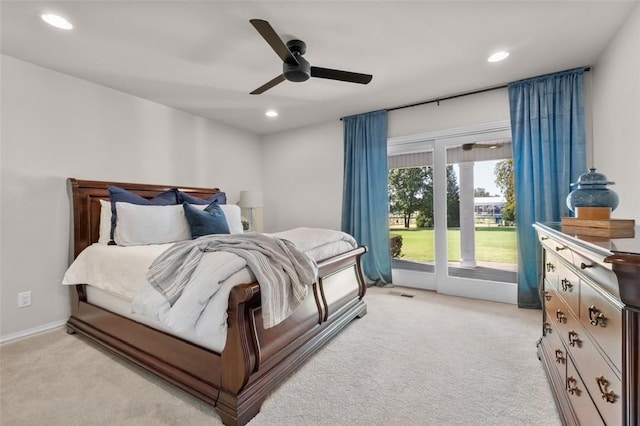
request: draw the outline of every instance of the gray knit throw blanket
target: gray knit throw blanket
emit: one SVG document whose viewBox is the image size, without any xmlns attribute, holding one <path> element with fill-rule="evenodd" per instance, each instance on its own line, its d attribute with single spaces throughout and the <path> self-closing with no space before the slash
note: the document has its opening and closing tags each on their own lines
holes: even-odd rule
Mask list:
<svg viewBox="0 0 640 426">
<path fill-rule="evenodd" d="M 317 266 L 315 261 L 296 248 L 290 241 L 258 233 L 229 235 L 211 235 L 192 240 L 177 243 L 157 257 L 150 267 L 147 278 L 150 284 L 167 297 L 172 306 L 178 299 L 205 253 L 220 251 L 230 252 L 244 259 L 260 284 L 264 328 L 270 328 L 288 317 L 304 300 L 308 291 L 308 286 L 317 280 Z"/>
</svg>

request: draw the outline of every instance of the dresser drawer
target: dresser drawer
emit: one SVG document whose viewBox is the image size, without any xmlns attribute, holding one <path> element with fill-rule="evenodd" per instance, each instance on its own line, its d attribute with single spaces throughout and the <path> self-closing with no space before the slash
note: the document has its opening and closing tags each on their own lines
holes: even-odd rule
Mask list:
<svg viewBox="0 0 640 426">
<path fill-rule="evenodd" d="M 570 357 L 567 358 L 567 366 L 566 391 L 573 408 L 575 414 L 579 421 L 580 425 L 587 425 L 592 426 L 605 424 L 595 406 L 587 390 Z"/>
<path fill-rule="evenodd" d="M 559 295 L 563 298 L 569 307 L 577 317 L 579 314 L 579 299 L 580 281 L 577 275 L 568 267 L 561 263 L 559 263 L 557 269 L 558 291 Z"/>
<path fill-rule="evenodd" d="M 621 424 L 622 409 L 621 398 L 621 380 L 601 355 L 589 336 L 580 328 L 576 330 L 571 329 L 565 337 L 571 342 L 567 347 L 567 351 L 582 379 L 585 386 L 595 403 L 606 424 L 613 425 Z"/>
<path fill-rule="evenodd" d="M 559 331 L 552 323 L 546 322 L 543 333 L 543 348 L 547 354 L 547 358 L 553 361 L 553 364 L 563 382 L 566 380 L 566 371 L 567 355 L 566 350 L 561 341 Z"/>
<path fill-rule="evenodd" d="M 573 254 L 571 249 L 566 245 L 562 243 L 551 238 L 543 239 L 545 237 L 541 237 L 540 240 L 543 247 L 549 251 L 556 254 L 564 259 L 571 264 L 573 264 Z"/>
<path fill-rule="evenodd" d="M 573 256 L 574 260 L 574 265 L 576 269 L 596 282 L 610 293 L 617 298 L 619 298 L 618 283 L 617 278 L 614 272 L 604 264 L 600 263 L 588 258 L 577 252 L 574 252 Z"/>
<path fill-rule="evenodd" d="M 553 325 L 557 331 L 565 345 L 570 344 L 567 337 L 570 330 L 581 329 L 583 326 L 577 318 L 571 311 L 565 301 L 559 296 L 558 292 L 550 288 L 545 294 L 545 305 L 546 321 Z"/>
<path fill-rule="evenodd" d="M 592 336 L 595 342 L 601 349 L 620 372 L 622 369 L 622 345 L 621 341 L 622 335 L 622 318 L 621 309 L 614 305 L 588 283 L 582 279 L 581 283 L 580 312 L 580 321 L 583 325 L 584 329 Z"/>
<path fill-rule="evenodd" d="M 550 251 L 547 248 L 544 252 L 544 266 L 543 264 L 544 272 L 544 277 L 553 288 L 558 288 L 558 274 L 559 266 L 560 262 L 557 256 Z"/>
<path fill-rule="evenodd" d="M 584 375 L 583 379 L 590 394 L 596 405 L 599 412 L 607 425 L 618 425 L 622 424 L 622 416 L 623 412 L 622 403 L 622 383 L 613 373 L 609 368 L 606 373 L 598 375 Z"/>
</svg>

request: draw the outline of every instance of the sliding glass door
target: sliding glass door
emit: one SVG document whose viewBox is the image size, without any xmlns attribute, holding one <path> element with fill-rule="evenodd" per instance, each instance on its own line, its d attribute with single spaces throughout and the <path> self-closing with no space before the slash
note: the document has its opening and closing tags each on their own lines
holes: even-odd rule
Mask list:
<svg viewBox="0 0 640 426">
<path fill-rule="evenodd" d="M 517 264 L 513 217 L 508 215 L 510 206 L 507 200 L 509 181 L 507 171 L 511 156 L 510 131 L 507 123 L 495 123 L 489 125 L 389 140 L 389 184 L 391 248 L 394 284 L 431 290 L 454 295 L 516 303 Z"/>
<path fill-rule="evenodd" d="M 392 261 L 392 268 L 394 272 L 394 281 L 417 283 L 417 287 L 435 289 L 434 267 L 435 263 L 434 197 L 434 188 L 433 147 L 431 143 L 426 143 L 421 145 L 420 152 L 390 158 L 389 187 L 390 219 L 390 234 Z"/>
</svg>

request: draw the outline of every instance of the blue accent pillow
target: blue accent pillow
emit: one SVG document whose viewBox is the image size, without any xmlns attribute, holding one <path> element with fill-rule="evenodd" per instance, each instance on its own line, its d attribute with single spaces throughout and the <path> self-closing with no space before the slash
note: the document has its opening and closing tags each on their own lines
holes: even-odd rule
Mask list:
<svg viewBox="0 0 640 426">
<path fill-rule="evenodd" d="M 219 204 L 226 204 L 227 201 L 225 192 L 220 192 L 214 195 L 207 199 L 204 199 L 197 197 L 192 196 L 177 189 L 178 204 L 188 203 L 191 204 L 203 205 L 207 205 L 217 200 Z"/>
<path fill-rule="evenodd" d="M 114 233 L 117 221 L 116 202 L 124 202 L 139 205 L 174 205 L 178 204 L 177 199 L 177 191 L 175 188 L 162 193 L 151 199 L 147 199 L 122 188 L 114 186 L 108 186 L 109 196 L 110 196 L 112 216 L 111 217 L 111 221 L 110 244 L 114 244 Z"/>
<path fill-rule="evenodd" d="M 193 206 L 185 201 L 183 204 L 185 215 L 191 229 L 192 239 L 211 234 L 230 234 L 228 225 L 225 214 L 219 205 L 218 200 L 215 200 L 203 210 Z"/>
</svg>

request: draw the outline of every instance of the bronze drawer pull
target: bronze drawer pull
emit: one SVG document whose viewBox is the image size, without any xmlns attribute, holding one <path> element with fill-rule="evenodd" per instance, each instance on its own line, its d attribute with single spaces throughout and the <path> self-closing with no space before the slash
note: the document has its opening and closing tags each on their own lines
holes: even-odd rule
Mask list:
<svg viewBox="0 0 640 426">
<path fill-rule="evenodd" d="M 546 335 L 552 332 L 552 328 L 550 324 L 548 322 L 544 322 L 543 327 L 543 331 L 544 335 Z"/>
<path fill-rule="evenodd" d="M 577 346 L 579 349 L 582 345 L 582 341 L 578 338 L 578 333 L 573 330 L 570 330 L 568 334 L 569 342 L 570 346 L 575 347 Z"/>
<path fill-rule="evenodd" d="M 564 277 L 561 281 L 562 290 L 566 292 L 567 291 L 571 291 L 573 286 L 569 280 L 565 278 Z"/>
<path fill-rule="evenodd" d="M 581 391 L 578 389 L 577 384 L 577 380 L 571 376 L 569 377 L 568 377 L 566 381 L 567 389 L 568 392 L 573 395 L 580 396 Z"/>
<path fill-rule="evenodd" d="M 607 391 L 607 386 L 608 388 L 609 382 L 602 376 L 596 378 L 597 383 L 599 387 L 601 393 L 602 399 L 609 403 L 613 403 L 617 400 L 617 396 L 614 391 Z"/>
<path fill-rule="evenodd" d="M 583 262 L 581 262 L 580 267 L 580 268 L 584 270 L 584 269 L 591 268 L 595 265 L 591 264 L 586 264 Z"/>
<path fill-rule="evenodd" d="M 546 264 L 546 268 L 547 272 L 551 272 L 555 270 L 555 265 L 553 263 L 549 262 L 547 263 Z"/>
<path fill-rule="evenodd" d="M 565 315 L 561 310 L 557 310 L 556 315 L 556 316 L 558 323 L 566 323 L 567 319 Z"/>
<path fill-rule="evenodd" d="M 541 239 L 541 241 L 547 240 L 549 238 L 545 236 L 542 236 Z"/>
<path fill-rule="evenodd" d="M 603 313 L 593 305 L 591 306 L 590 306 L 588 310 L 590 322 L 591 325 L 596 326 L 600 325 L 601 327 L 605 327 L 607 319 Z"/>
<path fill-rule="evenodd" d="M 552 297 L 549 291 L 543 291 L 543 297 L 548 301 L 550 301 Z"/>
<path fill-rule="evenodd" d="M 558 349 L 555 352 L 556 362 L 560 364 L 565 364 L 565 358 L 562 350 Z"/>
<path fill-rule="evenodd" d="M 555 249 L 557 251 L 565 250 L 568 247 L 566 246 L 556 246 Z"/>
</svg>

